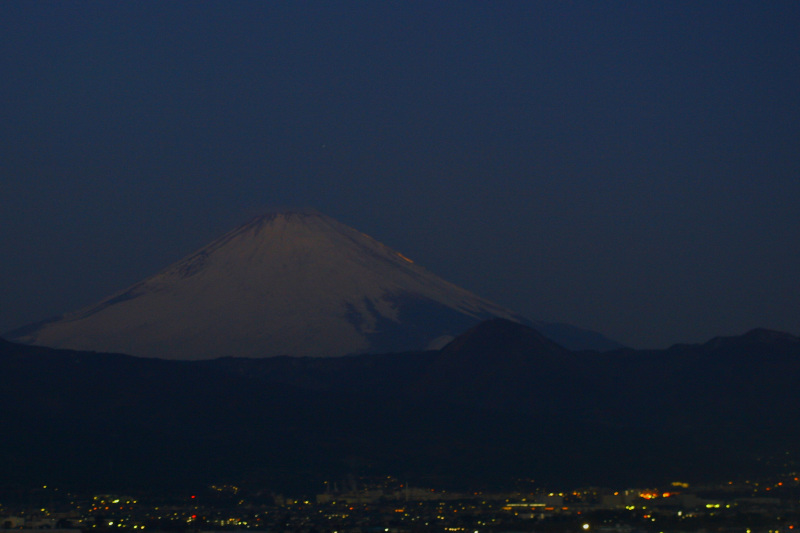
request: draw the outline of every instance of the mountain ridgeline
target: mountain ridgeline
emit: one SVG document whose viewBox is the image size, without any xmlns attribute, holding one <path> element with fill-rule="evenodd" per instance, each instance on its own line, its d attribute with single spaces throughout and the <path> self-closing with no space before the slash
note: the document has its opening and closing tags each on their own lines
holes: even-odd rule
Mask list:
<svg viewBox="0 0 800 533">
<path fill-rule="evenodd" d="M 8 437 L 0 441 L 6 484 L 50 484 L 116 491 L 151 486 L 179 488 L 232 481 L 290 493 L 314 493 L 324 482 L 353 474 L 390 474 L 414 484 L 471 489 L 512 486 L 517 479 L 531 479 L 550 487 L 652 485 L 665 482 L 721 480 L 795 469 L 800 449 L 800 338 L 760 329 L 738 337 L 718 338 L 700 345 L 678 345 L 659 351 L 620 350 L 609 352 L 568 350 L 528 326 L 504 319 L 491 319 L 472 328 L 439 350 L 337 357 L 220 358 L 211 360 L 180 361 L 53 349 L 0 341 L 0 423 Z"/>
<path fill-rule="evenodd" d="M 531 323 L 519 315 L 441 279 L 401 254 L 362 233 L 317 212 L 289 211 L 263 215 L 239 227 L 166 269 L 88 308 L 6 334 L 13 341 L 59 348 L 112 352 L 169 359 L 211 359 L 224 356 L 269 357 L 282 355 L 323 357 L 362 353 L 400 352 L 441 347 L 457 335 L 485 319 L 499 317 L 533 325 L 568 348 L 615 349 L 620 345 L 596 333 L 564 324 Z"/>
</svg>

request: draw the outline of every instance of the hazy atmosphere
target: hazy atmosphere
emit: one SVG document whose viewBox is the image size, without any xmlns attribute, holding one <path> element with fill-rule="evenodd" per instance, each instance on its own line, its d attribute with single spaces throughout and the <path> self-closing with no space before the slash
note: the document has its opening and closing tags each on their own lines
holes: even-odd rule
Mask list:
<svg viewBox="0 0 800 533">
<path fill-rule="evenodd" d="M 565 322 L 596 330 L 632 347 L 662 347 L 765 327 L 800 334 L 800 31 L 800 3 L 795 1 L 563 2 L 52 2 L 6 1 L 0 3 L 0 264 L 0 333 L 90 304 L 150 275 L 256 215 L 277 207 L 312 207 L 385 243 L 443 278 L 532 319 Z"/>
</svg>

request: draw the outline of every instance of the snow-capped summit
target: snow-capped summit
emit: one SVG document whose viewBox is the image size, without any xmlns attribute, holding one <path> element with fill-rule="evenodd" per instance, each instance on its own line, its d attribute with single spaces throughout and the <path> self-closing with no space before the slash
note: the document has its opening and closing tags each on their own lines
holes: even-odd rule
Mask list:
<svg viewBox="0 0 800 533">
<path fill-rule="evenodd" d="M 159 273 L 99 303 L 40 326 L 14 340 L 53 347 L 121 353 L 172 359 L 201 359 L 229 356 L 263 357 L 281 355 L 310 356 L 336 356 L 353 353 L 397 351 L 437 347 L 482 319 L 493 317 L 523 320 L 517 315 L 437 277 L 398 252 L 330 217 L 311 211 L 285 211 L 263 215 L 239 227 Z"/>
</svg>

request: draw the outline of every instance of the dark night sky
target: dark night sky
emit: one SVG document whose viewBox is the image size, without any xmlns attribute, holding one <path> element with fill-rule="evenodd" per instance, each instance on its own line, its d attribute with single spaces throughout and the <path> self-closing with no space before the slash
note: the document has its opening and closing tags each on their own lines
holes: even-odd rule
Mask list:
<svg viewBox="0 0 800 533">
<path fill-rule="evenodd" d="M 149 275 L 259 212 L 278 206 L 313 207 L 384 242 L 443 277 L 532 318 L 563 321 L 598 330 L 635 347 L 663 347 L 675 342 L 697 342 L 762 326 L 800 334 L 800 1 L 726 1 L 356 2 L 47 2 L 5 0 L 0 6 L 0 332 L 92 303 Z"/>
</svg>

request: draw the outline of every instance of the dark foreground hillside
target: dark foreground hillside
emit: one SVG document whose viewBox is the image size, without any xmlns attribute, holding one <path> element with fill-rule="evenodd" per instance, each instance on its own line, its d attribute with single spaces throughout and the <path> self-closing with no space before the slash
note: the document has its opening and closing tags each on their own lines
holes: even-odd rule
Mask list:
<svg viewBox="0 0 800 533">
<path fill-rule="evenodd" d="M 570 352 L 523 325 L 496 319 L 475 327 L 440 351 L 333 358 L 218 359 L 207 361 L 174 361 L 31 347 L 0 341 L 0 438 L 5 484 L 14 485 L 54 484 L 96 490 L 153 487 L 177 488 L 224 482 L 251 484 L 289 493 L 318 491 L 323 481 L 353 474 L 390 474 L 414 483 L 450 487 L 503 487 L 523 477 L 551 486 L 651 484 L 676 480 L 713 480 L 782 470 L 800 454 L 800 339 L 760 329 L 739 337 L 715 339 L 703 345 L 677 345 L 664 351 Z"/>
</svg>

